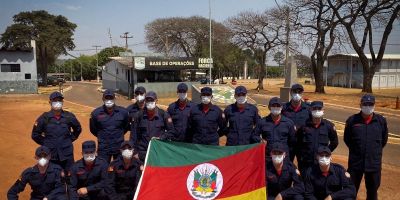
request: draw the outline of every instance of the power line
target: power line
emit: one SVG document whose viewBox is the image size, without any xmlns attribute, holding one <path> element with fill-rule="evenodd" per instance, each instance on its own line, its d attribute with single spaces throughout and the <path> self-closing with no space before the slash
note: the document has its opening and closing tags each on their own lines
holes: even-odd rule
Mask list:
<svg viewBox="0 0 400 200">
<path fill-rule="evenodd" d="M 133 36 L 128 36 L 129 32 L 122 33 L 125 34 L 119 37 L 124 38 L 125 38 L 125 47 L 127 51 L 128 49 L 128 40 L 129 38 L 133 38 Z"/>
</svg>

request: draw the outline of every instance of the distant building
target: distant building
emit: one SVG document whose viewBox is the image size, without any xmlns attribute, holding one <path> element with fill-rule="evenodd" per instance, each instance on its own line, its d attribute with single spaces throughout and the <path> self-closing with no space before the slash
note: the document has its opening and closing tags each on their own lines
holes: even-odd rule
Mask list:
<svg viewBox="0 0 400 200">
<path fill-rule="evenodd" d="M 328 67 L 324 69 L 324 78 L 327 82 L 327 85 L 334 86 L 354 88 L 362 88 L 363 80 L 363 68 L 360 60 L 357 54 L 336 54 L 328 57 Z M 380 65 L 377 69 L 373 78 L 372 85 L 373 88 L 400 88 L 400 54 L 384 54 Z M 371 61 L 371 55 L 367 53 L 367 58 Z"/>
<path fill-rule="evenodd" d="M 0 93 L 37 93 L 38 89 L 37 73 L 36 52 L 36 46 L 35 41 L 31 41 L 31 48 L 25 49 L 18 49 L 14 50 L 2 48 L 0 50 L 0 63 L 1 67 L 0 72 Z"/>
<path fill-rule="evenodd" d="M 158 93 L 159 95 L 164 96 L 172 94 L 176 96 L 176 87 L 178 82 L 186 81 L 189 80 L 188 75 L 191 71 L 198 72 L 206 69 L 207 65 L 204 63 L 209 61 L 196 58 L 168 58 L 168 59 L 161 57 L 145 57 L 138 56 L 133 58 L 131 57 L 111 57 L 111 61 L 104 66 L 102 72 L 102 84 L 104 89 L 111 89 L 119 92 L 123 94 L 129 94 L 132 90 L 138 86 L 144 86 L 148 91 L 152 90 Z M 186 82 L 189 87 L 196 82 Z"/>
</svg>

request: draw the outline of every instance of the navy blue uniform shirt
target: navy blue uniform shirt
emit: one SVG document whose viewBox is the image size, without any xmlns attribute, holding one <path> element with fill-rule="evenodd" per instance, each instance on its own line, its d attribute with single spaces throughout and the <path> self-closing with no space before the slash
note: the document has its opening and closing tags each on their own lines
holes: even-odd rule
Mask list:
<svg viewBox="0 0 400 200">
<path fill-rule="evenodd" d="M 190 130 L 191 134 L 193 134 L 193 138 L 192 142 L 196 144 L 219 145 L 219 138 L 222 134 L 222 132 L 225 128 L 226 124 L 224 115 L 221 109 L 217 106 L 210 103 L 208 112 L 203 112 L 203 104 L 198 104 L 192 107 L 190 114 L 189 120 Z"/>
<path fill-rule="evenodd" d="M 349 149 L 349 158 L 348 163 L 349 169 L 356 170 L 364 170 L 368 172 L 372 172 L 381 170 L 383 148 L 384 148 L 388 140 L 388 131 L 386 119 L 382 116 L 378 114 L 374 113 L 370 123 L 366 124 L 360 112 L 352 116 L 347 119 L 344 134 L 344 141 Z"/>
<path fill-rule="evenodd" d="M 41 115 L 36 121 L 33 127 L 32 134 L 32 138 L 37 144 L 46 146 L 50 149 L 52 158 L 51 160 L 63 161 L 71 158 L 73 163 L 73 147 L 72 142 L 76 140 L 79 136 L 82 130 L 81 126 L 79 122 L 73 113 L 66 111 L 62 110 L 61 113 L 60 118 L 56 118 L 53 111 L 46 112 Z"/>
<path fill-rule="evenodd" d="M 124 135 L 129 128 L 128 117 L 128 113 L 126 109 L 122 107 L 118 106 L 114 106 L 113 112 L 111 114 L 107 113 L 107 108 L 103 105 L 103 106 L 97 108 L 91 113 L 90 124 L 90 130 L 93 135 L 97 137 L 98 141 L 98 150 L 99 154 L 103 154 L 103 152 L 108 155 L 113 154 L 118 154 L 121 144 L 124 140 Z"/>
<path fill-rule="evenodd" d="M 172 119 L 174 128 L 174 137 L 171 139 L 174 141 L 187 142 L 191 142 L 191 140 L 190 136 L 188 132 L 188 122 L 190 114 L 190 110 L 195 104 L 188 100 L 186 100 L 186 103 L 184 107 L 180 108 L 179 104 L 179 100 L 175 102 L 170 104 L 167 110 Z"/>
<path fill-rule="evenodd" d="M 21 176 L 8 191 L 7 196 L 8 200 L 17 200 L 20 192 L 24 191 L 26 184 L 30 185 L 32 190 L 31 195 L 31 200 L 42 200 L 45 196 L 49 199 L 66 200 L 65 186 L 61 183 L 61 176 L 62 168 L 54 163 L 49 163 L 48 167 L 44 175 L 40 174 L 38 167 L 36 165 L 25 170 L 24 171 Z"/>
<path fill-rule="evenodd" d="M 224 112 L 226 120 L 228 123 L 226 128 L 224 132 L 227 136 L 227 141 L 226 145 L 228 146 L 239 145 L 243 145 L 260 142 L 260 135 L 256 135 L 255 130 L 256 125 L 260 117 L 258 114 L 258 108 L 251 104 L 245 103 L 242 111 L 240 111 L 236 103 L 234 103 L 225 108 Z"/>
<path fill-rule="evenodd" d="M 325 199 L 329 195 L 331 195 L 332 199 L 336 200 L 355 199 L 356 195 L 356 191 L 354 185 L 351 180 L 350 176 L 342 166 L 331 162 L 328 175 L 324 176 L 320 169 L 320 166 L 317 164 L 314 165 L 307 170 L 304 180 L 305 190 L 305 199 L 316 200 L 321 200 Z"/>
</svg>

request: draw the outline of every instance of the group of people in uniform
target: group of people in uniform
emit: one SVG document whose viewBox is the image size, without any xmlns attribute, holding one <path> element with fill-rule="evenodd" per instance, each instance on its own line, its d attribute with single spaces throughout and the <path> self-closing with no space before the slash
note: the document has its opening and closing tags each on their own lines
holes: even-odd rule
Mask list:
<svg viewBox="0 0 400 200">
<path fill-rule="evenodd" d="M 216 105 L 212 104 L 213 92 L 211 87 L 201 87 L 201 103 L 196 104 L 187 99 L 188 87 L 184 82 L 177 85 L 177 100 L 169 105 L 166 112 L 157 106 L 157 94 L 140 86 L 134 90 L 135 99 L 133 104 L 126 108 L 115 105 L 115 93 L 109 90 L 104 91 L 102 99 L 104 104 L 93 111 L 90 118 L 90 132 L 97 138 L 97 142 L 90 140 L 82 143 L 82 158 L 74 163 L 73 152 L 73 143 L 79 136 L 82 130 L 80 123 L 72 113 L 62 109 L 64 96 L 58 92 L 51 93 L 49 100 L 51 110 L 42 114 L 33 125 L 32 138 L 39 146 L 35 153 L 37 164 L 23 171 L 21 176 L 8 191 L 8 199 L 18 199 L 18 193 L 22 192 L 28 183 L 32 188 L 31 199 L 78 199 L 82 200 L 107 199 L 132 199 L 142 172 L 148 146 L 151 139 L 155 139 L 210 145 L 219 145 L 221 136 L 226 136 L 226 145 L 231 146 L 266 142 L 266 182 L 268 190 L 267 199 L 355 199 L 363 176 L 365 180 L 367 192 L 367 199 L 377 199 L 377 193 L 380 183 L 382 160 L 382 151 L 388 139 L 387 123 L 384 117 L 374 112 L 375 98 L 371 93 L 363 95 L 360 102 L 361 111 L 349 117 L 344 130 L 344 141 L 349 150 L 348 169 L 332 161 L 332 154 L 339 143 L 335 125 L 324 117 L 324 105 L 322 101 L 315 101 L 308 103 L 302 100 L 304 89 L 301 84 L 294 84 L 291 88 L 291 100 L 285 104 L 277 97 L 271 98 L 267 104 L 271 114 L 260 118 L 257 107 L 247 102 L 247 90 L 243 85 L 235 88 L 235 95 L 236 102 L 228 106 L 223 110 Z M 124 140 L 124 135 L 130 130 L 129 140 Z M 296 157 L 297 167 L 293 162 Z"/>
</svg>

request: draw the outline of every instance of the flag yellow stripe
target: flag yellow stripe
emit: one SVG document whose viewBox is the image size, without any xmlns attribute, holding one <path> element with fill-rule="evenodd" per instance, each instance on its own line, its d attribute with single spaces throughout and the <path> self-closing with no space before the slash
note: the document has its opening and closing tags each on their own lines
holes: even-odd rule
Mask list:
<svg viewBox="0 0 400 200">
<path fill-rule="evenodd" d="M 266 200 L 266 187 L 265 187 L 246 193 L 235 196 L 228 197 L 224 198 L 217 198 L 220 200 L 247 200 L 251 199 L 258 200 Z"/>
</svg>

